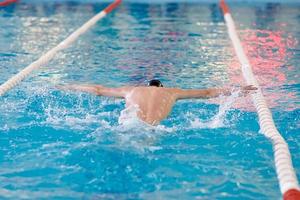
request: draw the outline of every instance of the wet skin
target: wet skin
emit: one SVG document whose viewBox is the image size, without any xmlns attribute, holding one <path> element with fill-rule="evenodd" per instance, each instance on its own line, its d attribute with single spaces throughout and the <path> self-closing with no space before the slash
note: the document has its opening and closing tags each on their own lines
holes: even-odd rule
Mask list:
<svg viewBox="0 0 300 200">
<path fill-rule="evenodd" d="M 154 87 L 156 86 L 147 87 L 143 86 L 135 87 L 128 86 L 116 88 L 110 88 L 99 85 L 68 85 L 64 86 L 57 86 L 57 88 L 62 89 L 67 89 L 79 91 L 87 92 L 102 96 L 108 96 L 118 98 L 124 98 L 126 102 L 126 108 L 129 108 L 133 106 L 137 108 L 137 116 L 142 120 L 147 123 L 151 125 L 155 125 L 159 124 L 161 120 L 165 119 L 170 113 L 175 102 L 180 99 L 195 98 L 209 98 L 216 97 L 220 95 L 231 95 L 231 89 L 218 88 L 202 89 L 184 89 L 176 88 Z M 240 90 L 242 94 L 248 94 L 250 91 L 258 89 L 250 85 L 241 88 Z"/>
</svg>

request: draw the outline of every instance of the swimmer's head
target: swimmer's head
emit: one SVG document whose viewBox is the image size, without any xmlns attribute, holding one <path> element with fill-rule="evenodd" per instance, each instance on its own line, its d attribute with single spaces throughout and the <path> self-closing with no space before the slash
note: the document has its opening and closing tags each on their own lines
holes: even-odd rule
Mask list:
<svg viewBox="0 0 300 200">
<path fill-rule="evenodd" d="M 162 83 L 158 80 L 156 79 L 152 79 L 154 80 L 150 80 L 148 83 L 148 86 L 162 87 L 163 87 Z"/>
</svg>

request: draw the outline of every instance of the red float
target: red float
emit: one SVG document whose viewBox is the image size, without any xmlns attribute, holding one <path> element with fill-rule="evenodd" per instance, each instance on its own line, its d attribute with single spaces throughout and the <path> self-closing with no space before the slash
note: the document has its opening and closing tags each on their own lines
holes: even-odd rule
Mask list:
<svg viewBox="0 0 300 200">
<path fill-rule="evenodd" d="M 288 191 L 284 193 L 283 198 L 283 200 L 300 200 L 300 191 L 295 189 L 292 189 L 288 190 Z"/>
<path fill-rule="evenodd" d="M 7 6 L 13 3 L 15 3 L 19 0 L 3 0 L 5 1 L 0 1 L 0 7 L 2 6 L 4 6 L 2 7 Z"/>
<path fill-rule="evenodd" d="M 109 13 L 119 5 L 122 1 L 123 0 L 117 0 L 111 4 L 106 8 L 105 7 L 104 11 L 107 15 Z"/>
</svg>

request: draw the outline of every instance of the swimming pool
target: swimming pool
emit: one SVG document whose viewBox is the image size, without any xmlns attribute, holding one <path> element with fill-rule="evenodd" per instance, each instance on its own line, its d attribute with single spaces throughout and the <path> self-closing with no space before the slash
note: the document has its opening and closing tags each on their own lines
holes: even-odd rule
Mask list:
<svg viewBox="0 0 300 200">
<path fill-rule="evenodd" d="M 124 126 L 119 124 L 119 116 L 124 106 L 124 101 L 78 93 L 59 91 L 54 85 L 65 83 L 94 83 L 117 87 L 127 84 L 134 85 L 146 84 L 146 80 L 159 77 L 167 87 L 200 88 L 223 86 L 237 87 L 244 83 L 218 4 L 175 3 L 155 4 L 125 2 L 115 11 L 102 20 L 69 48 L 57 54 L 55 58 L 16 87 L 0 98 L 0 149 L 0 195 L 8 199 L 156 199 L 280 199 L 280 193 L 275 171 L 271 144 L 259 131 L 256 113 L 249 98 L 232 96 L 209 100 L 186 100 L 177 102 L 172 113 L 159 127 L 151 128 L 131 121 Z M 278 129 L 289 144 L 295 169 L 299 179 L 300 170 L 299 101 L 299 43 L 300 5 L 279 3 L 231 4 L 243 44 L 272 111 Z M 36 59 L 45 52 L 55 46 L 95 14 L 103 9 L 107 4 L 74 2 L 55 3 L 32 1 L 28 1 L 0 9 L 0 55 L 1 83 Z"/>
</svg>

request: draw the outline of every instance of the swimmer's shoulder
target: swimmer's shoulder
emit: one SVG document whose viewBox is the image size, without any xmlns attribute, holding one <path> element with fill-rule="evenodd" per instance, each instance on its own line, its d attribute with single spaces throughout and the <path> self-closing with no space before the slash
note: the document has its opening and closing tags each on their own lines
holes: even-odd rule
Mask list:
<svg viewBox="0 0 300 200">
<path fill-rule="evenodd" d="M 183 90 L 179 88 L 163 88 L 168 92 L 174 94 L 178 94 L 179 93 Z"/>
<path fill-rule="evenodd" d="M 183 90 L 180 88 L 165 88 L 166 92 L 170 95 L 173 96 L 174 99 L 178 99 L 180 97 L 180 93 L 181 94 Z"/>
</svg>

